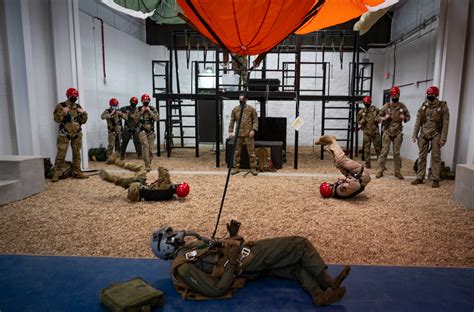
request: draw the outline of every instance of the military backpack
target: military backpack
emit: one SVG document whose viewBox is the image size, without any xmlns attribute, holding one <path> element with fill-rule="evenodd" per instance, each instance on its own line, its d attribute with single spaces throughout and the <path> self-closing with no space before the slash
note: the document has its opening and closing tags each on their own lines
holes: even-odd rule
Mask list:
<svg viewBox="0 0 474 312">
<path fill-rule="evenodd" d="M 128 281 L 118 284 L 112 284 L 108 287 L 101 290 L 100 297 L 101 302 L 109 311 L 120 312 L 150 312 L 154 307 L 163 305 L 164 301 L 164 293 L 161 291 L 156 289 L 139 277 L 136 277 Z"/>
</svg>

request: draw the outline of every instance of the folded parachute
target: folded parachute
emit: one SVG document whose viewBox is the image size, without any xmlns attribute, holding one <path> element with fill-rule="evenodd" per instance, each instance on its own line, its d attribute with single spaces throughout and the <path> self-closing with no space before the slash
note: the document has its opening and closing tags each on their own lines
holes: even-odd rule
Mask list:
<svg viewBox="0 0 474 312">
<path fill-rule="evenodd" d="M 183 24 L 187 22 L 178 16 L 182 14 L 182 10 L 176 2 L 176 0 L 102 0 L 102 3 L 118 11 L 135 17 L 144 19 L 149 17 L 150 19 L 159 24 Z"/>
</svg>

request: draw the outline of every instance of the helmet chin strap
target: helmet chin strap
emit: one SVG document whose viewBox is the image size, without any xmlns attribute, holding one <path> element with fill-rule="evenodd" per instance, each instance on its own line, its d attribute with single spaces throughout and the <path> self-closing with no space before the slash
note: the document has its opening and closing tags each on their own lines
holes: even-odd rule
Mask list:
<svg viewBox="0 0 474 312">
<path fill-rule="evenodd" d="M 184 244 L 184 237 L 190 237 L 188 236 L 194 237 L 204 242 L 210 247 L 216 246 L 219 244 L 214 240 L 204 236 L 202 236 L 198 233 L 194 231 L 184 231 L 183 242 Z"/>
</svg>

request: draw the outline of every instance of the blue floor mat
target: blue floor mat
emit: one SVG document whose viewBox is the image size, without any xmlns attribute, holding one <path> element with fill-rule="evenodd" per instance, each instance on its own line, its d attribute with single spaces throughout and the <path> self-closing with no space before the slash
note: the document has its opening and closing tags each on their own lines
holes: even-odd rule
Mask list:
<svg viewBox="0 0 474 312">
<path fill-rule="evenodd" d="M 266 278 L 248 282 L 244 288 L 237 291 L 232 299 L 200 301 L 184 301 L 174 289 L 170 277 L 170 262 L 154 259 L 28 256 L 0 255 L 0 312 L 21 311 L 106 311 L 101 305 L 98 297 L 100 290 L 114 282 L 122 282 L 138 275 L 166 294 L 166 301 L 164 306 L 156 311 L 300 311 L 313 311 L 317 309 L 323 311 L 442 311 L 450 312 L 457 311 L 473 312 L 474 308 L 474 268 L 437 268 L 370 266 L 352 266 L 352 270 L 348 278 L 344 283 L 348 290 L 342 301 L 337 304 L 319 309 L 313 305 L 310 295 L 301 289 L 296 282 L 272 278 Z M 341 266 L 329 266 L 329 271 L 334 274 L 341 270 Z"/>
</svg>

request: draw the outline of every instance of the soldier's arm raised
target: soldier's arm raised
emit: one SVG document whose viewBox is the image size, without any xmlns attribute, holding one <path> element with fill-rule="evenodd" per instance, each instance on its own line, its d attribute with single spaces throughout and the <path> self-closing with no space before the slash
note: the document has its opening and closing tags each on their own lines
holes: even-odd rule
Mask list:
<svg viewBox="0 0 474 312">
<path fill-rule="evenodd" d="M 54 121 L 57 123 L 62 123 L 67 114 L 67 112 L 64 112 L 63 108 L 65 108 L 60 104 L 58 104 L 55 108 L 55 109 L 53 113 Z"/>
<path fill-rule="evenodd" d="M 101 115 L 101 119 L 103 120 L 105 119 L 109 119 L 113 117 L 111 113 L 108 113 L 110 112 L 106 109 Z"/>
<path fill-rule="evenodd" d="M 156 121 L 160 120 L 159 119 L 159 114 L 157 108 L 153 107 L 151 110 L 151 111 L 153 114 L 153 119 Z"/>
<path fill-rule="evenodd" d="M 193 264 L 191 263 L 184 263 L 178 268 L 177 272 L 180 278 L 190 287 L 196 291 L 206 296 L 211 297 L 219 297 L 225 294 L 229 289 L 233 283 L 234 277 L 235 268 L 230 265 L 226 266 L 225 270 L 223 274 L 220 279 L 213 278 L 208 274 L 202 271 Z"/>
<path fill-rule="evenodd" d="M 84 124 L 86 123 L 88 119 L 88 115 L 87 111 L 83 110 L 81 106 L 77 105 L 82 109 L 82 112 L 78 114 L 78 120 L 80 124 Z"/>
</svg>

